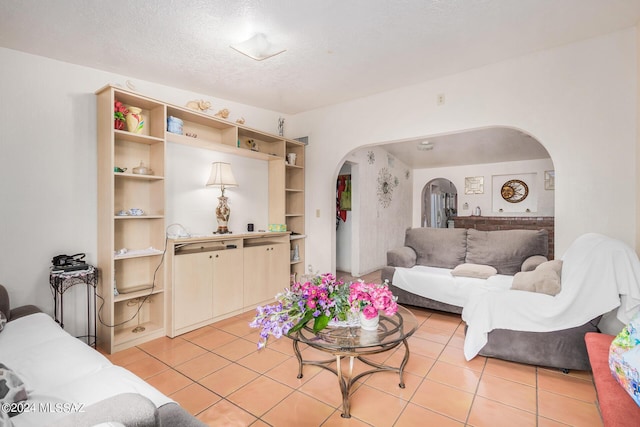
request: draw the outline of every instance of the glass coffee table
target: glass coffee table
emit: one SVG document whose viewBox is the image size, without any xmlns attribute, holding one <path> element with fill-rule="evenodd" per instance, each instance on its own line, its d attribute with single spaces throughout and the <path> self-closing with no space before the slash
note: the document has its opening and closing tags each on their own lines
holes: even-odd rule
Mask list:
<svg viewBox="0 0 640 427">
<path fill-rule="evenodd" d="M 389 371 L 399 372 L 399 387 L 404 389 L 403 371 L 409 359 L 410 354 L 407 339 L 414 333 L 418 324 L 414 315 L 406 308 L 399 306 L 396 314 L 392 316 L 380 315 L 380 321 L 376 331 L 369 331 L 363 330 L 358 326 L 330 326 L 315 334 L 311 327 L 307 326 L 289 336 L 293 341 L 293 349 L 299 363 L 299 369 L 298 378 L 303 378 L 303 365 L 315 365 L 332 372 L 337 376 L 342 395 L 343 417 L 350 418 L 350 403 L 349 399 L 352 387 L 360 377 L 378 372 Z M 400 365 L 396 367 L 373 362 L 365 357 L 394 349 L 400 345 L 404 346 L 404 356 Z M 324 360 L 303 360 L 300 348 L 300 343 L 332 355 L 332 358 Z M 352 377 L 354 359 L 360 360 L 371 368 Z M 341 359 L 349 357 L 349 367 L 346 376 L 341 365 Z M 335 367 L 332 366 L 335 361 Z"/>
</svg>

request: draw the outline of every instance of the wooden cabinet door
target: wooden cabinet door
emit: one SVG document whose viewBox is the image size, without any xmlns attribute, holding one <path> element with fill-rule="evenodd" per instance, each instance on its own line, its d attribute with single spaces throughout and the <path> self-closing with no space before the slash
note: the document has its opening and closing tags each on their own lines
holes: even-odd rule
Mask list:
<svg viewBox="0 0 640 427">
<path fill-rule="evenodd" d="M 243 282 L 244 278 L 243 255 L 242 249 L 229 249 L 216 252 L 213 258 L 213 317 L 239 310 L 243 307 Z"/>
<path fill-rule="evenodd" d="M 285 288 L 289 288 L 289 278 L 290 262 L 289 264 L 290 254 L 289 245 L 286 243 L 279 243 L 269 246 L 273 249 L 269 253 L 269 283 L 268 285 L 270 294 L 274 296 L 279 293 L 283 292 Z"/>
<path fill-rule="evenodd" d="M 271 258 L 271 245 L 260 245 L 262 246 L 244 247 L 244 258 L 243 262 L 244 268 L 244 306 L 247 307 L 268 301 L 273 299 L 275 295 L 269 285 L 269 266 Z"/>
<path fill-rule="evenodd" d="M 174 329 L 178 329 L 211 319 L 213 315 L 212 303 L 213 299 L 213 258 L 215 252 L 198 253 L 179 255 L 175 256 L 174 269 Z"/>
</svg>

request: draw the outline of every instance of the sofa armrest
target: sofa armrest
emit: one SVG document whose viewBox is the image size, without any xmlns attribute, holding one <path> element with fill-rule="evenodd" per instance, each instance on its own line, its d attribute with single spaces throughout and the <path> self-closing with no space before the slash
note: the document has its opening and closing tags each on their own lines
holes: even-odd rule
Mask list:
<svg viewBox="0 0 640 427">
<path fill-rule="evenodd" d="M 10 316 L 8 320 L 12 321 L 21 317 L 41 312 L 39 308 L 34 305 L 24 305 L 10 310 Z"/>
<path fill-rule="evenodd" d="M 62 418 L 53 424 L 54 427 L 90 427 L 101 423 L 114 422 L 123 424 L 127 426 L 146 427 L 154 427 L 159 425 L 159 415 L 158 410 L 150 399 L 142 395 L 135 393 L 122 393 L 103 400 L 83 408 L 83 412 L 79 412 L 73 413 Z"/>
<path fill-rule="evenodd" d="M 524 272 L 531 271 L 535 270 L 536 267 L 541 264 L 548 261 L 548 260 L 545 256 L 537 255 L 533 255 L 524 260 L 521 267 L 521 271 Z"/>
<path fill-rule="evenodd" d="M 416 264 L 417 254 L 412 248 L 406 246 L 387 251 L 387 265 L 395 267 L 403 267 L 408 268 L 412 267 Z"/>
</svg>

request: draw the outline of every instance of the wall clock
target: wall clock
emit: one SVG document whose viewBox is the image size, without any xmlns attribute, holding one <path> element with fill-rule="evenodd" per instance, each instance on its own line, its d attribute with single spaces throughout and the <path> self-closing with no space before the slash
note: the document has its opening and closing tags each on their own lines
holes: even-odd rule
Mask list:
<svg viewBox="0 0 640 427">
<path fill-rule="evenodd" d="M 528 195 L 528 187 L 526 183 L 521 180 L 516 179 L 505 182 L 502 186 L 501 191 L 501 195 L 504 200 L 511 203 L 518 203 L 524 200 Z"/>
</svg>

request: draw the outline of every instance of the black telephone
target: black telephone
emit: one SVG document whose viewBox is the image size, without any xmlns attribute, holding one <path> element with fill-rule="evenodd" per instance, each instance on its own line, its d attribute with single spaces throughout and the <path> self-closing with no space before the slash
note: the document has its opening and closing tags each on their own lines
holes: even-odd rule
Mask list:
<svg viewBox="0 0 640 427">
<path fill-rule="evenodd" d="M 57 271 L 68 271 L 83 270 L 88 268 L 88 266 L 84 260 L 86 254 L 82 253 L 71 255 L 57 255 L 52 259 L 53 269 Z"/>
</svg>

